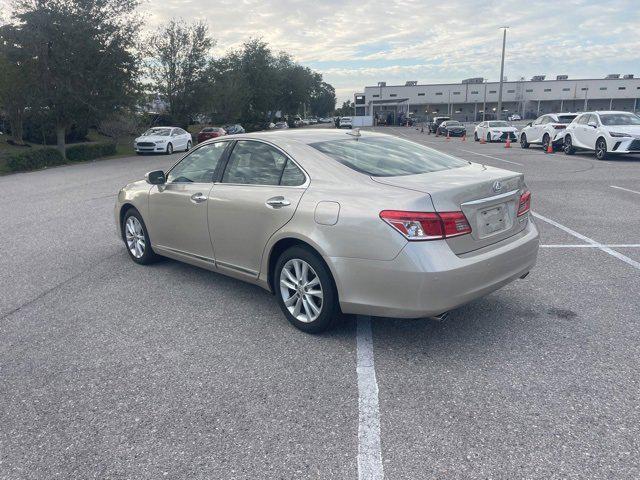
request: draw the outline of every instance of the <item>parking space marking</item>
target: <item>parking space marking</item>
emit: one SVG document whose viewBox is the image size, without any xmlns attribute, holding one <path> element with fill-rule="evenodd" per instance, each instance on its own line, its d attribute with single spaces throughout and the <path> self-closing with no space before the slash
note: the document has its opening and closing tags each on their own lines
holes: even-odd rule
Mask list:
<svg viewBox="0 0 640 480">
<path fill-rule="evenodd" d="M 357 370 L 358 392 L 359 421 L 358 428 L 358 480 L 382 480 L 384 475 L 381 452 L 380 427 L 378 392 L 378 387 L 375 370 L 373 348 L 373 341 L 370 317 L 358 315 L 357 320 Z"/>
<path fill-rule="evenodd" d="M 477 155 L 492 159 L 515 165 L 524 166 L 523 164 L 511 161 L 496 157 L 464 149 L 458 149 L 458 150 L 476 155 Z"/>
<path fill-rule="evenodd" d="M 540 248 L 599 248 L 601 245 L 583 244 L 548 244 L 544 245 L 540 245 Z M 604 247 L 613 248 L 640 248 L 640 244 L 607 244 L 602 246 Z"/>
<path fill-rule="evenodd" d="M 531 212 L 535 217 L 558 228 L 575 237 L 601 250 L 602 251 L 611 255 L 639 270 L 640 270 L 640 263 L 618 252 L 607 246 L 602 244 L 563 225 L 536 212 Z"/>
<path fill-rule="evenodd" d="M 640 192 L 638 191 L 633 190 L 617 186 L 612 185 L 609 187 L 616 189 L 621 190 L 632 193 L 639 194 L 640 196 Z"/>
</svg>

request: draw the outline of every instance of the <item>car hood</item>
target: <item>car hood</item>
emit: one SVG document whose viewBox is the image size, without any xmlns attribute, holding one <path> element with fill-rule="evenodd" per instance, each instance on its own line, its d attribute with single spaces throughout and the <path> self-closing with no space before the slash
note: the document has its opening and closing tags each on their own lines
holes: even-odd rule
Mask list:
<svg viewBox="0 0 640 480">
<path fill-rule="evenodd" d="M 614 132 L 623 133 L 629 134 L 635 137 L 640 137 L 640 126 L 632 125 L 622 125 L 620 126 L 605 126 L 606 130 L 610 132 Z"/>
<path fill-rule="evenodd" d="M 164 140 L 165 141 L 169 139 L 171 137 L 165 136 L 149 135 L 151 136 L 141 136 L 134 139 L 138 142 L 155 142 Z"/>
</svg>

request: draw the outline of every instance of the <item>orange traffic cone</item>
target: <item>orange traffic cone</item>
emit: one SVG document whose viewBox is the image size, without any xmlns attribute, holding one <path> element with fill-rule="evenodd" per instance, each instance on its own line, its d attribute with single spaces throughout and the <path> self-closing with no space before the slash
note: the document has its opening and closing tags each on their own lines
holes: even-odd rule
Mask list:
<svg viewBox="0 0 640 480">
<path fill-rule="evenodd" d="M 480 143 L 482 144 L 486 144 L 486 141 L 483 135 L 481 138 L 480 136 Z"/>
<path fill-rule="evenodd" d="M 466 133 L 463 133 L 462 137 L 462 141 L 466 141 Z"/>
<path fill-rule="evenodd" d="M 449 141 L 450 139 L 450 134 L 447 130 L 447 135 L 446 140 Z"/>
<path fill-rule="evenodd" d="M 551 139 L 549 142 L 546 150 L 545 153 L 553 153 L 553 145 Z"/>
<path fill-rule="evenodd" d="M 510 136 L 507 136 L 505 146 L 505 148 L 511 148 L 511 143 Z"/>
</svg>

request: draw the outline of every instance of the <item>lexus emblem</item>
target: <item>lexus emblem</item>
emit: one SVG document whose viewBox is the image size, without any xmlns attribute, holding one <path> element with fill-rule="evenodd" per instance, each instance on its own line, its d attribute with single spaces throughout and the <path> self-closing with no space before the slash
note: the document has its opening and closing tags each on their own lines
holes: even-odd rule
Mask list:
<svg viewBox="0 0 640 480">
<path fill-rule="evenodd" d="M 495 181 L 492 186 L 493 191 L 497 193 L 498 192 L 502 189 L 502 183 L 499 181 Z"/>
</svg>

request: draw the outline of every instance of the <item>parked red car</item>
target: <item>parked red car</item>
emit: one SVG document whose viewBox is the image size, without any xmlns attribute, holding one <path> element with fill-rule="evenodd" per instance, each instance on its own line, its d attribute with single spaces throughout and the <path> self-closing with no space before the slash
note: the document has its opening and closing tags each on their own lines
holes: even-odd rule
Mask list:
<svg viewBox="0 0 640 480">
<path fill-rule="evenodd" d="M 222 128 L 218 127 L 205 127 L 198 133 L 197 138 L 197 142 L 200 143 L 206 140 L 226 135 L 226 131 Z"/>
</svg>

